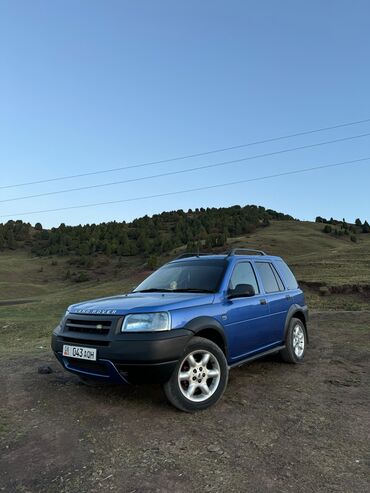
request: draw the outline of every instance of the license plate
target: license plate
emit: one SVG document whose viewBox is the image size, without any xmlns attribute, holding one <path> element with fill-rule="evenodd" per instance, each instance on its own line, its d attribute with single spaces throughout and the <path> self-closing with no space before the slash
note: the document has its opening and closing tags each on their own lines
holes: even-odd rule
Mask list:
<svg viewBox="0 0 370 493">
<path fill-rule="evenodd" d="M 63 345 L 63 356 L 87 360 L 96 361 L 97 351 L 95 348 L 91 348 L 81 347 L 69 345 Z"/>
</svg>

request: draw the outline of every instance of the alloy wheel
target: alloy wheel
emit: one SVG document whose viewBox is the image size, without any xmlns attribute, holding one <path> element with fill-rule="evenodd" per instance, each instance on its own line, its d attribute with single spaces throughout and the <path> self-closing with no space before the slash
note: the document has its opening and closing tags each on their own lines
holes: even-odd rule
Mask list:
<svg viewBox="0 0 370 493">
<path fill-rule="evenodd" d="M 198 350 L 190 353 L 186 356 L 179 367 L 178 378 L 179 388 L 184 396 L 191 401 L 196 402 L 201 402 L 211 397 L 217 389 L 220 382 L 221 374 L 220 366 L 218 360 L 211 352 L 204 350 Z"/>
<path fill-rule="evenodd" d="M 299 358 L 301 358 L 303 354 L 305 346 L 304 328 L 297 324 L 294 328 L 293 331 L 293 348 L 295 355 Z"/>
</svg>

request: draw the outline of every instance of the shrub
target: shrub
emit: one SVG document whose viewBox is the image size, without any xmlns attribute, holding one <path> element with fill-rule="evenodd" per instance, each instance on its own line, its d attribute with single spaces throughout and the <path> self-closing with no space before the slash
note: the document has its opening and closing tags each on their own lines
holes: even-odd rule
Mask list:
<svg viewBox="0 0 370 493">
<path fill-rule="evenodd" d="M 73 280 L 77 283 L 80 283 L 85 282 L 89 280 L 89 276 L 88 275 L 85 271 L 82 271 L 78 273 L 77 276 L 75 276 Z"/>
<path fill-rule="evenodd" d="M 326 296 L 330 294 L 330 291 L 328 287 L 326 286 L 322 286 L 319 288 L 319 292 L 321 296 Z"/>
</svg>

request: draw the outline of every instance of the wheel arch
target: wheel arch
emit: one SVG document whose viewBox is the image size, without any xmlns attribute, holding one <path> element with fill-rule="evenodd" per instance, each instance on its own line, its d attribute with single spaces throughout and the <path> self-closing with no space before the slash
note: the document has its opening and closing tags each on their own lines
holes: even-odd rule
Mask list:
<svg viewBox="0 0 370 493">
<path fill-rule="evenodd" d="M 191 331 L 195 335 L 199 337 L 203 337 L 213 342 L 218 345 L 228 359 L 228 346 L 226 337 L 223 326 L 215 319 L 211 317 L 204 316 L 202 317 L 198 317 L 192 320 L 186 324 L 185 328 Z"/>
<path fill-rule="evenodd" d="M 307 342 L 309 342 L 309 338 L 307 325 L 308 317 L 308 311 L 306 306 L 304 307 L 299 306 L 301 305 L 293 304 L 288 311 L 285 323 L 284 332 L 284 341 L 285 339 L 287 330 L 288 330 L 289 325 L 292 318 L 296 318 L 300 320 L 303 324 L 305 329 L 307 340 Z"/>
</svg>

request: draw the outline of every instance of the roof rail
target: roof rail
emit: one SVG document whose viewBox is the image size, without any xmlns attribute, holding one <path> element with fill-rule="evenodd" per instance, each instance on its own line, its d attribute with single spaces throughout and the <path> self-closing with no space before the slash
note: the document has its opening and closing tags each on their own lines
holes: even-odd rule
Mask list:
<svg viewBox="0 0 370 493">
<path fill-rule="evenodd" d="M 189 253 L 184 253 L 180 255 L 173 260 L 176 260 L 191 257 L 201 257 L 199 256 L 211 255 L 208 253 L 193 253 L 187 252 Z"/>
<path fill-rule="evenodd" d="M 267 254 L 263 251 L 254 249 L 242 248 L 234 248 L 236 249 L 232 249 L 228 254 L 228 256 L 241 255 L 243 255 L 243 253 L 237 253 L 240 252 L 248 252 L 263 256 Z"/>
</svg>

